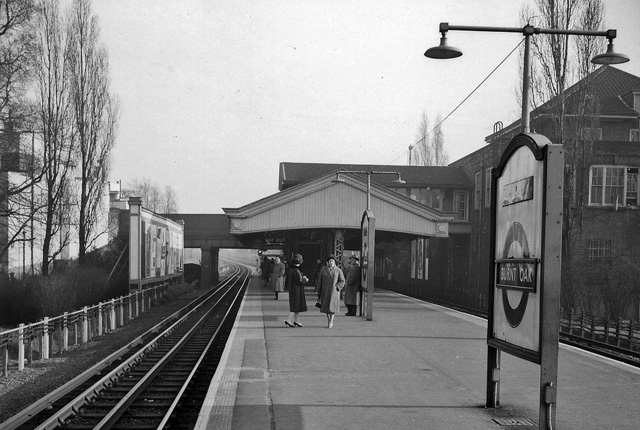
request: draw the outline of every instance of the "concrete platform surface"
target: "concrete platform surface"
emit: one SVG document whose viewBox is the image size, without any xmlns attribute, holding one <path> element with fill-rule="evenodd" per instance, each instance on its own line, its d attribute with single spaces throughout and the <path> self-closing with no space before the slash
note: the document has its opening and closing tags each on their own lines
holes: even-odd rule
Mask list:
<svg viewBox="0 0 640 430">
<path fill-rule="evenodd" d="M 486 409 L 486 320 L 383 290 L 376 290 L 372 322 L 363 317 L 346 317 L 344 308 L 336 317 L 333 329 L 326 328 L 326 317 L 314 307 L 315 296 L 307 289 L 308 312 L 300 314 L 303 328 L 287 328 L 284 323 L 289 311 L 287 294 L 282 294 L 277 302 L 271 291 L 261 287 L 257 278 L 253 278 L 219 369 L 211 384 L 208 398 L 203 407 L 196 429 L 267 430 L 382 429 L 386 430 L 421 429 L 533 429 L 538 428 L 539 366 L 502 352 L 500 408 Z M 562 345 L 560 349 L 556 429 L 566 430 L 607 429 L 640 429 L 640 370 Z"/>
</svg>

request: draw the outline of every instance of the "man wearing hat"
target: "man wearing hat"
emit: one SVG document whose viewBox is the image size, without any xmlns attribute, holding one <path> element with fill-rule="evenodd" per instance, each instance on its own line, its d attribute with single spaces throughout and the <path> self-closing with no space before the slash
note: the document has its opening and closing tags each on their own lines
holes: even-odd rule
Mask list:
<svg viewBox="0 0 640 430">
<path fill-rule="evenodd" d="M 359 259 L 357 255 L 351 255 L 349 259 L 351 267 L 347 275 L 346 279 L 344 301 L 348 311 L 345 316 L 356 316 L 358 300 L 358 293 L 360 289 L 360 272 Z"/>
</svg>

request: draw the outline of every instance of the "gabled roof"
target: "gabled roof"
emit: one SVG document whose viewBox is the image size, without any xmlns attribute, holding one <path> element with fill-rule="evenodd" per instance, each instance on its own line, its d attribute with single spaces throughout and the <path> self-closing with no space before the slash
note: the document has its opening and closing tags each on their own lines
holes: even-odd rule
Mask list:
<svg viewBox="0 0 640 430">
<path fill-rule="evenodd" d="M 634 90 L 640 91 L 640 77 L 628 73 L 610 66 L 605 66 L 597 69 L 586 78 L 573 85 L 566 91 L 567 95 L 566 100 L 567 105 L 571 112 L 571 106 L 575 106 L 580 95 L 580 91 L 586 83 L 590 86 L 589 90 L 597 101 L 599 105 L 599 115 L 604 116 L 625 116 L 636 117 L 640 114 L 633 109 L 633 105 L 625 102 L 622 98 L 630 93 Z M 533 116 L 548 109 L 550 103 L 546 103 L 532 112 Z"/>
<path fill-rule="evenodd" d="M 372 209 L 376 217 L 376 228 L 380 230 L 427 236 L 447 237 L 448 233 L 448 225 L 454 218 L 453 214 L 448 214 L 435 210 L 377 183 L 372 182 L 368 195 L 366 178 L 356 174 L 344 173 L 337 182 L 334 174 L 330 172 L 239 208 L 222 208 L 229 218 L 232 235 L 243 235 L 294 229 L 309 229 L 336 228 L 359 229 L 362 215 L 369 194 Z"/>
<path fill-rule="evenodd" d="M 629 95 L 634 91 L 640 91 L 640 77 L 628 73 L 611 66 L 601 66 L 588 76 L 570 87 L 565 92 L 566 96 L 565 103 L 568 112 L 572 112 L 572 106 L 576 105 L 580 96 L 580 91 L 588 82 L 592 95 L 596 99 L 599 109 L 598 115 L 602 117 L 607 116 L 637 118 L 640 113 L 633 109 L 633 100 Z M 555 97 L 534 110 L 530 113 L 532 122 L 537 117 L 548 114 L 556 99 Z M 486 137 L 485 141 L 490 141 L 499 136 L 521 127 L 521 120 L 519 119 L 503 129 Z"/>
<path fill-rule="evenodd" d="M 432 166 L 399 166 L 359 164 L 339 164 L 280 162 L 279 177 L 279 190 L 284 190 L 292 186 L 300 184 L 321 176 L 341 170 L 354 171 L 365 171 L 369 170 L 391 172 L 399 172 L 404 183 L 400 187 L 443 187 L 467 189 L 473 187 L 473 183 L 464 170 L 460 167 Z M 371 175 L 371 181 L 389 187 L 399 187 L 392 182 L 398 178 L 394 175 L 386 174 L 377 175 Z"/>
</svg>

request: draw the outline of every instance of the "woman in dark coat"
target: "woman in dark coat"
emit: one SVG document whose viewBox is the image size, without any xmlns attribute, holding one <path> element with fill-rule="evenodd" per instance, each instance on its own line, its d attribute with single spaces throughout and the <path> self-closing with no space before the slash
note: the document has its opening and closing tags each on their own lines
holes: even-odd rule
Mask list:
<svg viewBox="0 0 640 430">
<path fill-rule="evenodd" d="M 272 270 L 272 266 L 270 263 L 269 259 L 265 256 L 264 256 L 262 261 L 261 268 L 261 276 L 263 283 L 263 287 L 267 286 L 269 282 Z"/>
<path fill-rule="evenodd" d="M 335 313 L 339 312 L 340 300 L 340 292 L 345 284 L 344 274 L 340 268 L 336 266 L 335 256 L 331 255 L 327 258 L 327 265 L 321 269 L 317 282 L 315 290 L 320 298 L 321 302 L 320 312 L 326 313 L 328 325 L 327 328 L 332 328 L 334 319 Z"/>
<path fill-rule="evenodd" d="M 286 282 L 289 292 L 289 303 L 290 311 L 289 318 L 285 322 L 286 327 L 304 327 L 299 321 L 299 313 L 307 311 L 306 299 L 305 295 L 304 286 L 308 279 L 300 270 L 300 266 L 303 260 L 301 254 L 295 254 L 293 257 L 291 266 L 287 273 Z"/>
<path fill-rule="evenodd" d="M 351 254 L 350 259 L 351 267 L 346 276 L 346 281 L 344 299 L 345 307 L 346 305 L 348 311 L 345 316 L 356 316 L 358 300 L 358 293 L 360 289 L 360 267 L 358 261 L 358 256 Z"/>
</svg>

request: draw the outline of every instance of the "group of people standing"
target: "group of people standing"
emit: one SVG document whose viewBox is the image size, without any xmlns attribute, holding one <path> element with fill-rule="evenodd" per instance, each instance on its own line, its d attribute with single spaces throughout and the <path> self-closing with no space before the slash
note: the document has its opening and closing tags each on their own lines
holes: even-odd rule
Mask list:
<svg viewBox="0 0 640 430">
<path fill-rule="evenodd" d="M 327 328 L 333 328 L 335 314 L 339 312 L 341 292 L 344 288 L 344 301 L 347 308 L 346 316 L 355 316 L 357 308 L 357 295 L 360 290 L 360 269 L 358 256 L 352 255 L 350 259 L 350 267 L 345 278 L 342 270 L 337 266 L 335 257 L 331 254 L 326 260 L 326 264 L 321 267 L 315 275 L 315 292 L 318 298 L 316 306 L 319 306 L 321 313 L 325 313 L 327 318 Z M 303 261 L 301 254 L 295 254 L 291 262 L 291 266 L 284 276 L 283 289 L 279 290 L 274 289 L 277 298 L 278 291 L 283 291 L 285 286 L 289 289 L 289 298 L 290 314 L 284 325 L 288 327 L 303 327 L 299 320 L 299 313 L 307 311 L 306 299 L 304 287 L 309 281 L 299 268 Z"/>
</svg>

